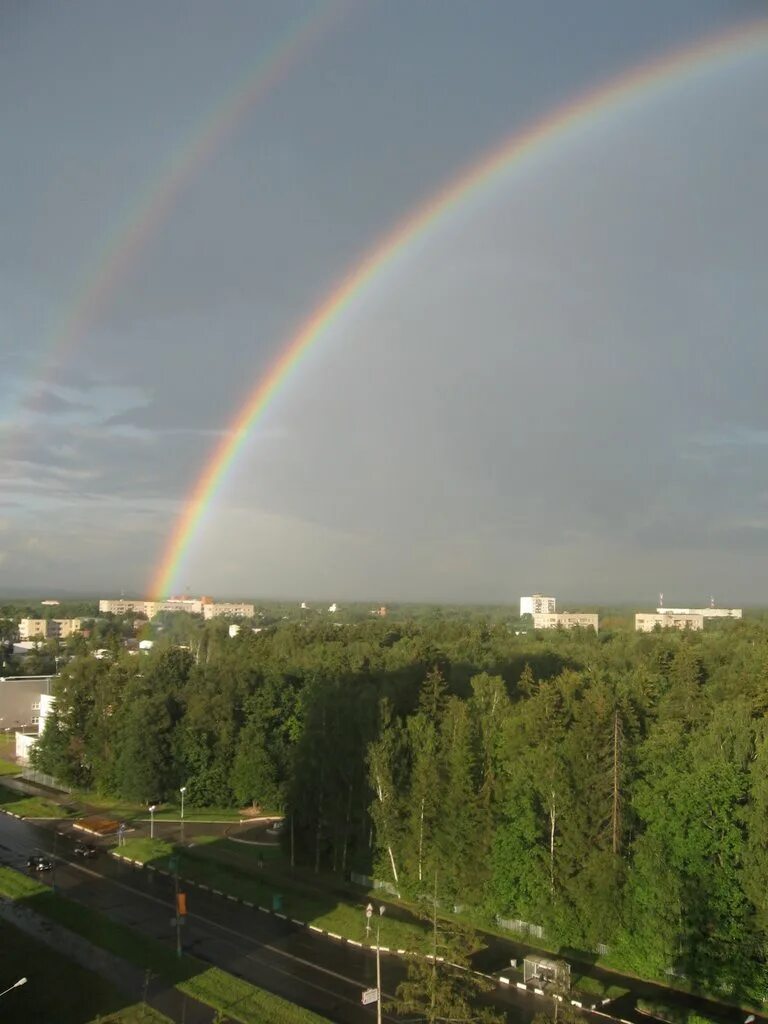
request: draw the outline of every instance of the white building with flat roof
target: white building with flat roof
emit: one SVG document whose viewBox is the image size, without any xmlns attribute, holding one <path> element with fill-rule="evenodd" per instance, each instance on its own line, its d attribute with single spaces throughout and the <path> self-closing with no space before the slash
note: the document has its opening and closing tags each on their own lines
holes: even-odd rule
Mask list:
<svg viewBox="0 0 768 1024">
<path fill-rule="evenodd" d="M 208 602 L 203 604 L 203 615 L 206 620 L 221 616 L 237 617 L 244 618 L 252 618 L 255 614 L 255 605 L 246 603 Z"/>
<path fill-rule="evenodd" d="M 186 612 L 192 614 L 202 614 L 206 620 L 219 616 L 253 617 L 255 613 L 254 604 L 240 603 L 214 602 L 208 597 L 195 598 L 172 597 L 161 601 L 151 601 L 128 599 L 100 599 L 99 604 L 99 611 L 103 614 L 111 613 L 117 615 L 142 613 L 150 620 L 161 612 Z"/>
<path fill-rule="evenodd" d="M 19 624 L 19 636 L 22 641 L 53 638 L 65 639 L 79 632 L 82 627 L 82 619 L 40 619 L 22 618 Z"/>
<path fill-rule="evenodd" d="M 668 608 L 660 607 L 656 609 L 657 614 L 692 615 L 701 615 L 704 619 L 711 618 L 726 618 L 741 619 L 743 614 L 742 608 L 721 608 L 710 606 L 700 608 Z"/>
<path fill-rule="evenodd" d="M 556 598 L 544 596 L 539 594 L 535 594 L 530 596 L 522 596 L 520 599 L 520 617 L 527 614 L 533 616 L 537 614 L 554 614 L 556 611 Z"/>
<path fill-rule="evenodd" d="M 657 626 L 662 629 L 670 629 L 700 631 L 704 628 L 704 617 L 700 611 L 672 610 L 661 609 L 661 612 L 651 613 L 636 613 L 635 618 L 635 630 L 641 632 L 653 632 Z"/>
<path fill-rule="evenodd" d="M 567 612 L 553 613 L 542 612 L 533 614 L 533 621 L 534 629 L 565 629 L 580 628 L 587 629 L 591 628 L 598 633 L 598 613 L 571 613 Z"/>
</svg>

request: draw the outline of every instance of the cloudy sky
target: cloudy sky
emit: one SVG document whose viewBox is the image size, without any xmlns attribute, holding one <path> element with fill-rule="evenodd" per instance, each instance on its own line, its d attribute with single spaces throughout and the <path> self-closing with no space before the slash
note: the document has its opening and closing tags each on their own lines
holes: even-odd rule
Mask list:
<svg viewBox="0 0 768 1024">
<path fill-rule="evenodd" d="M 169 0 L 38 2 L 7 0 L 0 5 L 0 351 L 0 592 L 146 593 L 200 475 L 250 394 L 314 308 L 390 228 L 500 143 L 583 94 L 647 62 L 766 15 L 763 0 L 551 0 L 310 0 Z M 768 124 L 768 17 L 758 46 L 745 46 L 627 98 L 541 147 L 442 217 L 388 266 L 314 344 L 256 423 L 186 546 L 174 587 L 225 596 L 510 601 L 534 589 L 584 601 L 696 602 L 768 603 L 768 286 Z"/>
</svg>

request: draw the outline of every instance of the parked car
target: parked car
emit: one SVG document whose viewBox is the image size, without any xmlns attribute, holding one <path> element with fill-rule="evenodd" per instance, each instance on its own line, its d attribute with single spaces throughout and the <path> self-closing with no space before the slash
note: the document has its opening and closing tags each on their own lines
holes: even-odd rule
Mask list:
<svg viewBox="0 0 768 1024">
<path fill-rule="evenodd" d="M 52 870 L 53 865 L 49 859 L 42 855 L 31 855 L 27 860 L 27 869 L 34 871 L 47 871 Z"/>
<path fill-rule="evenodd" d="M 74 846 L 73 851 L 76 856 L 87 858 L 92 858 L 97 856 L 98 850 L 96 846 L 83 842 L 77 842 Z"/>
</svg>

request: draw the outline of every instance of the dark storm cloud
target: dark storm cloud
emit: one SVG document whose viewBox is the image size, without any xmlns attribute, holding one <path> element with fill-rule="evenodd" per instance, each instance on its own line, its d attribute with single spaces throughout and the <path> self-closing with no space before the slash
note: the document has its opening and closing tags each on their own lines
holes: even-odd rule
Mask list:
<svg viewBox="0 0 768 1024">
<path fill-rule="evenodd" d="M 518 585 L 607 597 L 661 587 L 665 572 L 702 589 L 714 574 L 749 591 L 764 547 L 766 457 L 764 239 L 768 236 L 763 184 L 768 176 L 760 62 L 739 61 L 620 112 L 509 178 L 409 253 L 310 353 L 253 431 L 190 548 L 184 583 L 202 590 L 490 599 L 515 597 Z M 384 229 L 493 143 L 577 93 L 646 58 L 755 11 L 753 3 L 696 0 L 621 9 L 605 0 L 556 7 L 488 3 L 468 34 L 461 6 L 420 4 L 405 22 L 387 6 L 366 11 L 310 56 L 262 107 L 255 108 L 152 228 L 74 344 L 60 345 L 74 300 L 110 273 L 110 232 L 136 214 L 136 199 L 212 106 L 252 64 L 261 33 L 280 32 L 304 8 L 287 3 L 257 17 L 251 7 L 111 9 L 78 0 L 64 17 L 26 18 L 0 75 L 0 122 L 14 146 L 0 203 L 0 290 L 12 381 L 0 399 L 3 578 L 64 581 L 69 574 L 97 586 L 141 586 L 202 471 L 258 381 L 310 310 Z"/>
</svg>

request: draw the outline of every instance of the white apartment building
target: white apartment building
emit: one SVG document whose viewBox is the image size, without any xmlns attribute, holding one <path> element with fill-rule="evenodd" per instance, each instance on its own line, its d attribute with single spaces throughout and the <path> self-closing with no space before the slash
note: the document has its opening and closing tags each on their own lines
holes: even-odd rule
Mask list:
<svg viewBox="0 0 768 1024">
<path fill-rule="evenodd" d="M 206 620 L 221 616 L 226 616 L 246 618 L 252 618 L 255 614 L 255 607 L 253 604 L 243 603 L 207 602 L 203 604 L 203 615 Z"/>
<path fill-rule="evenodd" d="M 683 630 L 701 631 L 704 627 L 704 617 L 700 611 L 672 610 L 663 609 L 654 613 L 636 613 L 635 618 L 635 630 L 642 632 L 652 632 L 658 626 L 663 629 L 671 628 Z"/>
<path fill-rule="evenodd" d="M 710 606 L 701 608 L 666 608 L 660 607 L 656 609 L 657 614 L 670 614 L 687 616 L 694 615 L 701 615 L 704 619 L 711 618 L 728 618 L 741 619 L 743 614 L 742 608 L 720 608 Z"/>
<path fill-rule="evenodd" d="M 134 614 L 138 613 L 145 614 L 150 620 L 160 611 L 176 612 L 183 611 L 194 614 L 201 614 L 203 606 L 203 599 L 179 598 L 172 598 L 165 601 L 152 601 L 125 599 L 103 599 L 99 601 L 99 613 L 110 613 L 118 615 Z"/>
<path fill-rule="evenodd" d="M 591 628 L 598 633 L 598 613 L 571 613 L 567 612 L 553 613 L 542 612 L 533 614 L 533 621 L 534 629 L 570 629 L 578 627 L 586 629 Z"/>
<path fill-rule="evenodd" d="M 15 753 L 17 764 L 24 766 L 29 765 L 31 752 L 36 745 L 45 728 L 46 722 L 56 701 L 55 696 L 47 693 L 40 693 L 38 701 L 32 704 L 32 708 L 37 713 L 32 719 L 32 725 L 36 728 L 36 732 L 15 731 Z"/>
<path fill-rule="evenodd" d="M 553 597 L 547 597 L 539 594 L 535 594 L 530 596 L 522 596 L 520 599 L 520 617 L 527 614 L 533 616 L 537 614 L 552 614 L 556 613 L 556 599 Z"/>
<path fill-rule="evenodd" d="M 127 599 L 100 599 L 99 604 L 99 612 L 120 615 L 142 613 L 150 620 L 160 612 L 186 612 L 192 614 L 202 614 L 206 620 L 222 615 L 245 617 L 253 617 L 255 613 L 254 605 L 243 603 L 215 603 L 209 597 L 191 598 L 173 597 L 163 601 L 151 601 Z"/>
<path fill-rule="evenodd" d="M 81 631 L 82 625 L 82 619 L 34 619 L 26 618 L 19 621 L 19 636 L 22 641 L 53 638 L 65 639 Z"/>
</svg>

